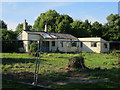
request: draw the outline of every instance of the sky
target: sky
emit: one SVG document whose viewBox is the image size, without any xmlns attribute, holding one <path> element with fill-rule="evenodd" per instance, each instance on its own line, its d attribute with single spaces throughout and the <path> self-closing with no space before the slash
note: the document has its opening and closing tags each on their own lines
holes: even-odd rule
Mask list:
<svg viewBox="0 0 120 90">
<path fill-rule="evenodd" d="M 51 2 L 53 1 L 49 2 L 9 2 L 5 1 L 7 2 L 2 2 L 2 11 L 0 8 L 0 12 L 2 16 L 2 18 L 3 22 L 4 20 L 7 25 L 9 30 L 13 30 L 14 31 L 17 25 L 24 22 L 25 18 L 27 20 L 28 24 L 33 25 L 34 25 L 34 22 L 41 13 L 44 13 L 50 9 L 55 10 L 61 15 L 66 14 L 73 18 L 73 20 L 78 19 L 76 20 L 81 20 L 83 21 L 87 19 L 92 23 L 96 21 L 103 24 L 107 22 L 106 17 L 110 15 L 111 13 L 114 14 L 118 14 L 118 2 Z"/>
</svg>

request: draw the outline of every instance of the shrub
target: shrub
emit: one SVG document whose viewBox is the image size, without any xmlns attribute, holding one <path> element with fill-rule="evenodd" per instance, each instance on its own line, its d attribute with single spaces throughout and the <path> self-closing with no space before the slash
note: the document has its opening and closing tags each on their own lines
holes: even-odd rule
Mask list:
<svg viewBox="0 0 120 90">
<path fill-rule="evenodd" d="M 82 68 L 82 69 L 86 68 L 84 64 L 84 60 L 83 56 L 75 56 L 77 57 L 70 58 L 67 66 L 69 69 L 69 67 L 72 68 Z"/>
<path fill-rule="evenodd" d="M 37 54 L 37 48 L 38 50 L 37 46 L 38 48 L 38 43 L 31 43 L 30 46 L 29 55 L 34 56 L 38 55 Z"/>
<path fill-rule="evenodd" d="M 2 43 L 2 52 L 8 52 L 6 53 L 10 52 L 8 53 L 14 52 L 18 52 L 19 50 L 18 49 L 24 46 L 22 46 L 23 44 L 23 42 L 21 41 L 17 42 L 19 41 L 5 41 L 3 42 Z"/>
</svg>

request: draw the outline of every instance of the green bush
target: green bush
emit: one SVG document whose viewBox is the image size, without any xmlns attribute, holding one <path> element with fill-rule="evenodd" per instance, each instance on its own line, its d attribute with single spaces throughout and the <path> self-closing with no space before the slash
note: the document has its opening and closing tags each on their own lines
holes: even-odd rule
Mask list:
<svg viewBox="0 0 120 90">
<path fill-rule="evenodd" d="M 29 55 L 34 56 L 38 55 L 37 54 L 38 47 L 38 43 L 31 43 L 30 46 Z"/>
</svg>

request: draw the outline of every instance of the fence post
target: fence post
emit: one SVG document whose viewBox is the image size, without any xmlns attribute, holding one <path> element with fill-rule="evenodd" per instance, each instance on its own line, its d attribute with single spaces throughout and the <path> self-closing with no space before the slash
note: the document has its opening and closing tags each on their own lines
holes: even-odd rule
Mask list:
<svg viewBox="0 0 120 90">
<path fill-rule="evenodd" d="M 40 43 L 41 39 L 40 41 L 39 39 L 38 44 L 37 56 L 35 69 L 34 80 L 34 86 L 37 86 L 38 76 L 39 67 L 40 61 L 40 46 L 41 48 L 40 44 L 41 45 Z"/>
</svg>

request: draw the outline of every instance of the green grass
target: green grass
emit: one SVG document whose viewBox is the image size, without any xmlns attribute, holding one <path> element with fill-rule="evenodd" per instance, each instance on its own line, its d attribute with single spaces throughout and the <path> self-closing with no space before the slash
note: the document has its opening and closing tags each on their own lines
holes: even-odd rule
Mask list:
<svg viewBox="0 0 120 90">
<path fill-rule="evenodd" d="M 33 77 L 35 69 L 35 67 L 36 57 L 30 56 L 26 53 L 2 53 L 2 67 L 3 79 L 10 79 L 22 81 L 32 82 L 34 77 Z M 80 55 L 79 53 L 74 54 L 60 53 L 42 53 L 41 56 L 40 62 L 39 77 L 38 81 L 44 84 L 48 84 L 48 83 L 58 81 L 63 81 L 67 79 L 66 76 L 70 75 L 69 74 L 69 73 L 62 71 L 64 72 L 59 71 L 62 69 L 65 69 L 70 58 Z M 93 53 L 82 53 L 82 54 L 84 58 L 86 67 L 87 67 L 91 70 L 86 71 L 89 73 L 88 76 L 89 79 L 93 79 L 108 78 L 112 81 L 114 82 L 118 82 L 118 77 L 115 75 L 119 74 L 120 75 L 118 72 L 119 69 L 118 68 L 119 66 L 114 64 L 118 61 L 118 58 L 115 56 L 111 54 L 103 54 Z M 94 84 L 88 84 L 88 87 L 90 87 L 90 85 L 97 87 L 105 87 L 107 88 L 112 87 L 116 87 L 115 85 L 111 85 L 110 82 L 107 87 L 107 82 L 106 84 L 105 82 L 105 86 L 104 85 L 102 86 L 103 83 L 101 84 L 98 83 Z M 67 84 L 69 85 L 61 86 L 55 86 L 58 87 L 63 88 L 70 87 L 70 88 L 74 87 L 79 84 Z M 79 69 L 75 70 L 79 72 L 84 72 L 84 70 L 77 70 Z M 87 84 L 80 84 L 84 88 Z M 2 84 L 5 85 L 3 84 L 8 83 L 6 82 Z M 49 82 L 47 83 L 45 82 Z M 101 86 L 99 86 L 100 84 Z M 14 86 L 14 83 L 13 84 Z"/>
<path fill-rule="evenodd" d="M 29 90 L 28 85 L 20 84 L 19 84 L 14 81 L 12 81 L 2 80 L 2 88 L 5 89 L 6 89 L 6 90 L 11 88 L 12 89 L 20 90 L 21 89 L 25 90 Z"/>
<path fill-rule="evenodd" d="M 115 85 L 115 84 L 107 82 L 100 82 L 98 83 L 69 83 L 65 85 L 52 85 L 53 88 L 61 89 L 65 89 L 69 90 L 67 89 L 72 90 L 73 89 L 78 90 L 82 90 L 87 89 L 88 90 L 90 88 L 117 88 L 119 87 Z"/>
</svg>

